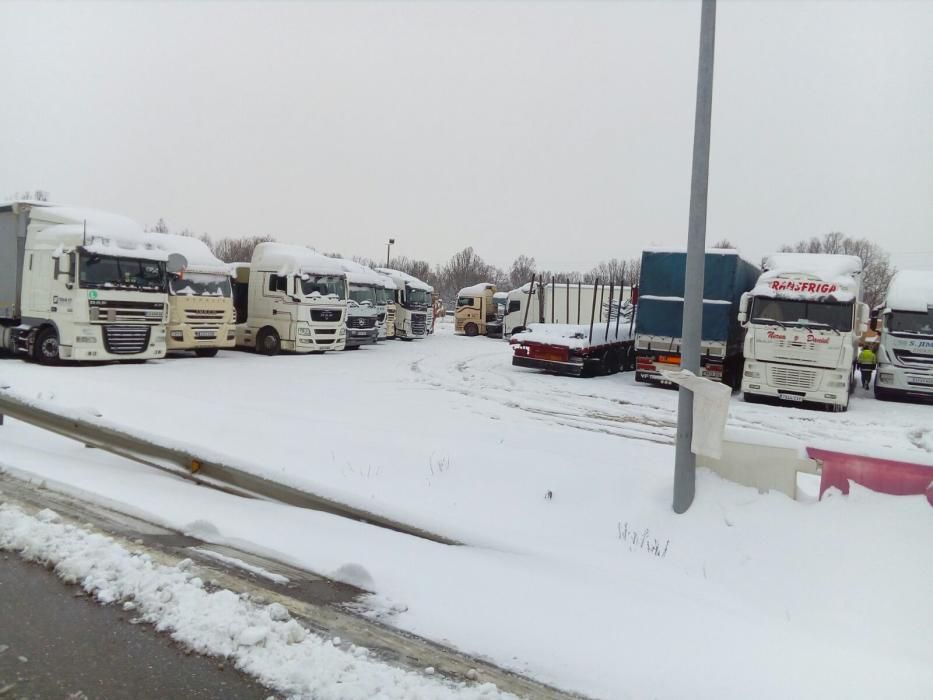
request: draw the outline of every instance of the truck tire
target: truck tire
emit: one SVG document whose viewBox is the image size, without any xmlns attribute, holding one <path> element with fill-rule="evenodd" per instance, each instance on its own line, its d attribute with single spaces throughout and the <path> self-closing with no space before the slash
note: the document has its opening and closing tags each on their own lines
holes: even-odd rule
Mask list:
<svg viewBox="0 0 933 700">
<path fill-rule="evenodd" d="M 281 342 L 278 333 L 272 328 L 264 328 L 258 333 L 256 344 L 256 349 L 258 353 L 269 356 L 279 355 L 281 348 Z"/>
<path fill-rule="evenodd" d="M 214 357 L 218 354 L 218 348 L 197 348 L 194 352 L 197 357 L 205 358 L 209 358 Z"/>
<path fill-rule="evenodd" d="M 465 325 L 464 328 L 465 335 L 471 337 L 477 336 L 479 334 L 479 330 L 477 324 L 470 322 Z"/>
<path fill-rule="evenodd" d="M 620 372 L 623 367 L 624 357 L 622 351 L 618 349 L 612 349 L 607 352 L 606 365 L 607 374 L 614 374 Z"/>
<path fill-rule="evenodd" d="M 33 350 L 34 359 L 39 363 L 45 365 L 56 365 L 59 361 L 59 341 L 56 330 L 53 327 L 47 326 L 40 330 L 36 338 Z"/>
</svg>

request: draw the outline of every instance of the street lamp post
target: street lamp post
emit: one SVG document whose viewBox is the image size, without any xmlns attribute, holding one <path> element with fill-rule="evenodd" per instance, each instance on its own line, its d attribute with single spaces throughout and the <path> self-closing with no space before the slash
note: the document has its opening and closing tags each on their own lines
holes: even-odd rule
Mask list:
<svg viewBox="0 0 933 700">
<path fill-rule="evenodd" d="M 701 10 L 700 36 L 692 172 L 681 343 L 681 367 L 699 376 L 703 301 L 707 205 L 710 145 L 716 0 L 703 0 Z M 693 430 L 693 393 L 682 385 L 679 389 L 678 422 L 676 436 L 673 511 L 683 514 L 691 505 L 695 492 L 695 456 L 691 450 Z"/>
<path fill-rule="evenodd" d="M 388 268 L 390 264 L 390 255 L 391 247 L 395 242 L 395 238 L 389 238 L 387 244 L 387 248 L 386 267 Z"/>
</svg>

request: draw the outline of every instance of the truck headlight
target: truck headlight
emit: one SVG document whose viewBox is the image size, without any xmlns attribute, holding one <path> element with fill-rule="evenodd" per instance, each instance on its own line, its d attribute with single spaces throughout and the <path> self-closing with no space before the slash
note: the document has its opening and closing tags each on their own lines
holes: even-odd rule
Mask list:
<svg viewBox="0 0 933 700">
<path fill-rule="evenodd" d="M 841 381 L 829 381 L 828 384 L 829 387 L 842 388 L 847 386 L 847 382 Z"/>
<path fill-rule="evenodd" d="M 307 327 L 303 326 L 299 326 L 297 329 L 298 334 L 301 335 L 311 335 L 311 329 Z"/>
<path fill-rule="evenodd" d="M 747 370 L 743 373 L 745 377 L 754 378 L 760 378 L 760 372 Z"/>
<path fill-rule="evenodd" d="M 894 374 L 890 372 L 878 372 L 878 381 L 881 383 L 892 383 L 894 379 Z"/>
</svg>

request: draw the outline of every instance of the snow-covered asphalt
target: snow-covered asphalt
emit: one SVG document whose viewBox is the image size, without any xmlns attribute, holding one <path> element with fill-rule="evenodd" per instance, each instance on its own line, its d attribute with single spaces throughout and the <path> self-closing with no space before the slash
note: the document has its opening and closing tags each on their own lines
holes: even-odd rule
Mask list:
<svg viewBox="0 0 933 700">
<path fill-rule="evenodd" d="M 933 511 L 922 497 L 884 497 L 858 488 L 811 505 L 737 486 L 700 471 L 696 504 L 682 517 L 670 511 L 676 392 L 635 384 L 630 374 L 588 379 L 560 378 L 511 367 L 508 344 L 484 338 L 454 337 L 445 323 L 434 337 L 411 343 L 394 342 L 338 355 L 265 357 L 228 351 L 213 359 L 175 358 L 139 365 L 46 368 L 14 360 L 0 361 L 0 385 L 67 411 L 94 409 L 113 422 L 226 454 L 248 469 L 461 540 L 467 547 L 446 547 L 329 516 L 212 492 L 13 421 L 0 428 L 0 467 L 41 477 L 178 530 L 276 558 L 369 589 L 372 616 L 562 687 L 600 697 L 928 697 L 933 691 L 930 582 L 933 578 Z M 933 464 L 933 406 L 879 403 L 859 388 L 849 413 L 837 414 L 732 402 L 728 430 L 796 444 L 874 452 Z"/>
</svg>

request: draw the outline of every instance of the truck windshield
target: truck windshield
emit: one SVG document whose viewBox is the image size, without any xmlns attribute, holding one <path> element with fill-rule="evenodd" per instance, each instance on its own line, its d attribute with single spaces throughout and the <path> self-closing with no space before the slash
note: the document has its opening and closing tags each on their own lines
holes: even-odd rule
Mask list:
<svg viewBox="0 0 933 700">
<path fill-rule="evenodd" d="M 106 288 L 166 292 L 166 285 L 165 263 L 158 261 L 98 255 L 82 252 L 80 256 L 79 271 L 79 284 L 81 288 L 97 289 Z"/>
<path fill-rule="evenodd" d="M 334 295 L 337 299 L 345 299 L 346 285 L 345 278 L 336 276 L 304 274 L 298 277 L 304 297 L 309 297 Z"/>
<path fill-rule="evenodd" d="M 886 322 L 886 326 L 890 332 L 915 335 L 933 335 L 933 309 L 929 309 L 926 313 L 897 311 L 891 313 Z"/>
<path fill-rule="evenodd" d="M 388 304 L 394 302 L 392 290 L 380 287 L 381 288 L 377 288 L 377 304 Z"/>
<path fill-rule="evenodd" d="M 457 298 L 457 307 L 472 307 L 474 303 L 474 299 L 471 297 L 466 297 L 462 296 Z"/>
<path fill-rule="evenodd" d="M 428 296 L 426 291 L 408 287 L 408 300 L 409 304 L 426 306 Z"/>
<path fill-rule="evenodd" d="M 169 280 L 169 290 L 172 295 L 181 296 L 200 296 L 231 297 L 232 291 L 230 277 L 225 275 L 220 275 L 188 272 L 182 277 L 171 276 Z"/>
<path fill-rule="evenodd" d="M 762 325 L 796 326 L 814 329 L 826 328 L 841 332 L 849 332 L 852 328 L 853 304 L 844 304 L 758 297 L 754 299 L 750 323 Z"/>
<path fill-rule="evenodd" d="M 376 289 L 374 287 L 355 284 L 350 284 L 350 292 L 349 296 L 351 300 L 355 301 L 360 304 L 367 302 L 372 305 L 377 303 Z"/>
</svg>

